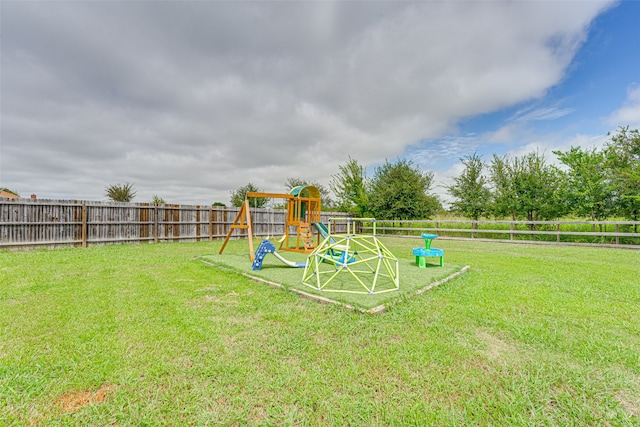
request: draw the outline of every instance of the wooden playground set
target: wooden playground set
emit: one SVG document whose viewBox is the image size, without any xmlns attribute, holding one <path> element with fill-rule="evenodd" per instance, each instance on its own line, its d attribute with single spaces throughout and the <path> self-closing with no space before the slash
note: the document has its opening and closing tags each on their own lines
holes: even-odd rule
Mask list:
<svg viewBox="0 0 640 427">
<path fill-rule="evenodd" d="M 287 210 L 285 222 L 285 233 L 279 241 L 280 245 L 279 250 L 296 252 L 309 253 L 319 244 L 320 235 L 314 240 L 312 229 L 312 224 L 321 222 L 321 198 L 319 190 L 313 186 L 299 186 L 292 189 L 287 193 L 277 193 L 247 192 L 245 200 L 229 231 L 219 252 L 221 255 L 234 230 L 246 230 L 249 243 L 251 261 L 254 262 L 253 234 L 249 199 L 264 198 L 285 199 L 287 203 Z"/>
</svg>

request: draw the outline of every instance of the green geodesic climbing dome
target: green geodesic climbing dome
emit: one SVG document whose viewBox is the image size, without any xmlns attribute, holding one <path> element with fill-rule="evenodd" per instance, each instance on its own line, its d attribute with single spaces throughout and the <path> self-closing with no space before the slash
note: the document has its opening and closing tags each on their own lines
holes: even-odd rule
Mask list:
<svg viewBox="0 0 640 427">
<path fill-rule="evenodd" d="M 374 294 L 399 290 L 399 270 L 398 259 L 373 235 L 350 235 L 329 235 L 308 257 L 303 276 L 302 283 L 318 291 L 369 294 Z"/>
</svg>

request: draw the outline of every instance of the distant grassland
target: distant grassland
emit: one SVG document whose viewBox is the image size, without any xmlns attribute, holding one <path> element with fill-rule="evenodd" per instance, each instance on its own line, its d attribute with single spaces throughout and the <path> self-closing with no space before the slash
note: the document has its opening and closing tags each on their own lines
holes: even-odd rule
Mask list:
<svg viewBox="0 0 640 427">
<path fill-rule="evenodd" d="M 288 291 L 252 281 L 242 275 L 208 266 L 198 259 L 217 253 L 221 242 L 126 245 L 0 253 L 0 426 L 20 426 L 271 425 L 277 426 L 558 425 L 640 426 L 640 307 L 639 251 L 569 246 L 544 246 L 436 239 L 448 263 L 472 266 L 466 274 L 416 297 L 395 304 L 382 314 L 370 315 L 306 299 Z M 423 244 L 420 239 L 383 238 L 385 245 L 399 257 L 410 260 L 411 248 Z M 229 242 L 228 254 L 249 254 L 246 240 Z"/>
<path fill-rule="evenodd" d="M 455 219 L 447 218 L 443 219 L 404 221 L 376 221 L 377 234 L 394 235 L 417 236 L 424 232 L 437 234 L 442 237 L 459 238 L 473 238 L 501 240 L 566 243 L 606 244 L 635 245 L 640 245 L 640 226 L 621 222 L 617 225 L 612 221 L 600 224 L 593 224 L 578 220 L 569 220 L 528 223 L 524 221 L 489 221 L 481 220 L 476 223 L 467 219 Z M 363 223 L 364 230 L 368 232 L 372 230 L 372 223 Z M 615 235 L 623 233 L 637 234 L 633 236 Z"/>
</svg>

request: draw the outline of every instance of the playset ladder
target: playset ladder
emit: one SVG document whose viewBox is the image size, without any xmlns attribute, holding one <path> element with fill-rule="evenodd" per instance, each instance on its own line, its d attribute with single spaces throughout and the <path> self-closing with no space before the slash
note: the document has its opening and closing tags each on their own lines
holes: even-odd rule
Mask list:
<svg viewBox="0 0 640 427">
<path fill-rule="evenodd" d="M 315 248 L 313 240 L 313 234 L 309 223 L 305 223 L 301 222 L 299 226 L 299 233 L 301 240 L 302 238 L 303 246 L 306 249 L 311 249 Z"/>
</svg>

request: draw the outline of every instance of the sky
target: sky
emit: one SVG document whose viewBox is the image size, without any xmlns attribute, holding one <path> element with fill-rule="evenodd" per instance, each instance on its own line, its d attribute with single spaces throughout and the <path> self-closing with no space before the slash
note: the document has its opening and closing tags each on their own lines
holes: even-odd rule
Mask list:
<svg viewBox="0 0 640 427">
<path fill-rule="evenodd" d="M 107 185 L 133 183 L 137 202 L 149 202 L 155 194 L 169 203 L 200 204 L 229 203 L 230 192 L 250 182 L 267 192 L 286 192 L 287 177 L 327 185 L 351 157 L 367 168 L 370 177 L 383 162 L 409 159 L 421 171 L 434 173 L 433 192 L 447 202 L 446 186 L 463 170 L 460 159 L 476 152 L 487 162 L 495 155 L 520 156 L 538 149 L 553 164 L 553 150 L 601 147 L 619 126 L 640 126 L 640 1 L 289 1 L 0 1 L 0 187 L 45 199 L 106 200 Z"/>
</svg>

